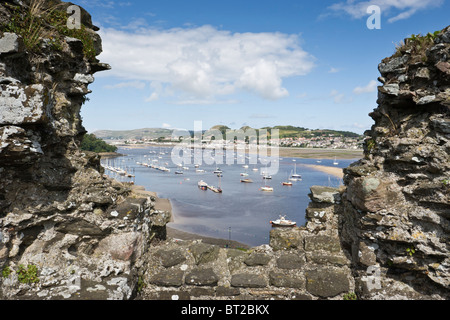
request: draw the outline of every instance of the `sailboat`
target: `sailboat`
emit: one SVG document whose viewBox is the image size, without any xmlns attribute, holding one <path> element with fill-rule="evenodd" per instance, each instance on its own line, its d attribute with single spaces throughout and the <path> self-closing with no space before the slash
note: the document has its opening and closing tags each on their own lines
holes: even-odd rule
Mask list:
<svg viewBox="0 0 450 320">
<path fill-rule="evenodd" d="M 335 165 L 339 165 L 339 161 L 338 163 L 337 158 L 336 156 L 335 159 L 333 163 Z"/>
<path fill-rule="evenodd" d="M 296 169 L 297 165 L 295 162 L 295 168 L 294 173 L 290 176 L 292 177 L 288 180 L 293 181 L 300 181 L 302 177 L 299 173 L 298 175 Z"/>
<path fill-rule="evenodd" d="M 274 190 L 275 189 L 271 187 L 266 184 L 260 189 L 260 190 L 264 192 L 273 192 Z M 267 180 L 263 178 L 263 181 Z"/>
</svg>

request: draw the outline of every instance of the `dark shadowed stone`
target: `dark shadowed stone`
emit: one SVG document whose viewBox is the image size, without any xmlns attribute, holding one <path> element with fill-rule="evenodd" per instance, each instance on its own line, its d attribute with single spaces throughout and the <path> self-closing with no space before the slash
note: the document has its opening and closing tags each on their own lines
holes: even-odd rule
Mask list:
<svg viewBox="0 0 450 320">
<path fill-rule="evenodd" d="M 301 289 L 305 287 L 305 280 L 299 277 L 295 277 L 287 274 L 275 272 L 272 272 L 269 274 L 270 284 L 277 287 L 281 287 L 292 288 Z"/>
<path fill-rule="evenodd" d="M 206 269 L 200 269 L 194 270 L 190 273 L 186 275 L 185 282 L 185 283 L 189 285 L 204 286 L 213 286 L 217 285 L 219 279 L 215 272 L 210 268 Z"/>
<path fill-rule="evenodd" d="M 292 253 L 294 254 L 285 254 L 281 256 L 277 260 L 277 266 L 282 269 L 300 269 L 304 266 L 305 260 L 303 255 L 296 254 Z"/>
<path fill-rule="evenodd" d="M 240 295 L 240 291 L 238 288 L 234 288 L 230 287 L 219 286 L 216 290 L 216 294 L 218 297 L 231 296 L 236 296 Z"/>
<path fill-rule="evenodd" d="M 179 287 L 182 286 L 183 282 L 183 278 L 184 272 L 180 270 L 165 270 L 155 275 L 151 278 L 150 283 L 159 286 L 175 287 Z"/>
<path fill-rule="evenodd" d="M 169 251 L 162 250 L 158 251 L 156 255 L 159 256 L 162 265 L 167 268 L 177 265 L 185 261 L 186 259 L 185 255 L 184 254 L 181 250 L 173 249 L 175 250 L 167 250 Z"/>
<path fill-rule="evenodd" d="M 380 72 L 383 76 L 389 73 L 401 71 L 401 68 L 404 67 L 405 63 L 407 63 L 409 59 L 409 56 L 405 55 L 404 56 L 390 59 L 388 62 L 384 62 L 380 64 L 379 65 L 379 70 Z"/>
<path fill-rule="evenodd" d="M 268 264 L 270 262 L 271 258 L 271 257 L 266 254 L 262 253 L 254 253 L 250 255 L 244 262 L 247 266 L 264 266 Z"/>
<path fill-rule="evenodd" d="M 123 219 L 126 217 L 131 220 L 135 219 L 143 211 L 142 208 L 144 208 L 147 201 L 147 198 L 127 198 L 124 202 L 120 203 L 116 208 L 112 208 L 107 211 L 107 217 L 114 219 Z"/>
<path fill-rule="evenodd" d="M 57 226 L 55 230 L 62 233 L 78 235 L 97 237 L 100 236 L 104 236 L 108 234 L 108 231 L 103 231 L 97 226 L 89 222 L 79 219 L 81 220 L 74 220 L 63 223 Z"/>
<path fill-rule="evenodd" d="M 232 287 L 253 288 L 263 288 L 267 286 L 266 280 L 265 280 L 263 276 L 255 274 L 237 274 L 232 276 L 231 283 Z"/>
<path fill-rule="evenodd" d="M 205 288 L 193 287 L 190 291 L 190 295 L 193 297 L 197 297 L 206 296 L 210 297 L 215 295 L 215 293 L 214 288 Z"/>
<path fill-rule="evenodd" d="M 321 269 L 307 271 L 305 274 L 306 278 L 306 288 L 308 292 L 316 296 L 324 298 L 333 297 L 345 292 L 349 292 L 350 286 L 348 278 L 346 273 L 340 269 L 320 268 Z"/>
</svg>

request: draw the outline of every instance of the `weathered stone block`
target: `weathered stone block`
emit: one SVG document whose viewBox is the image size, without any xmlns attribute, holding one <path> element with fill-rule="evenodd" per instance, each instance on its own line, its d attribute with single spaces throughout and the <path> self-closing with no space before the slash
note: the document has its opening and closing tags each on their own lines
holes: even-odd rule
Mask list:
<svg viewBox="0 0 450 320">
<path fill-rule="evenodd" d="M 304 256 L 302 255 L 291 253 L 293 254 L 284 254 L 280 256 L 277 260 L 277 264 L 278 268 L 291 270 L 294 269 L 300 269 L 304 266 L 305 262 Z"/>
<path fill-rule="evenodd" d="M 17 53 L 20 49 L 22 44 L 22 42 L 18 35 L 14 33 L 5 32 L 1 38 L 0 39 L 0 55 L 3 54 Z"/>
<path fill-rule="evenodd" d="M 293 276 L 288 274 L 276 272 L 270 272 L 269 277 L 271 286 L 272 285 L 278 287 L 283 287 L 290 288 L 301 289 L 305 288 L 305 280 L 302 278 Z"/>
<path fill-rule="evenodd" d="M 161 272 L 155 275 L 150 279 L 150 283 L 158 286 L 173 287 L 179 287 L 183 285 L 183 280 L 184 272 L 180 270 L 169 269 Z"/>
<path fill-rule="evenodd" d="M 287 250 L 296 249 L 300 248 L 303 249 L 303 235 L 300 229 L 296 228 L 289 229 L 275 228 L 270 231 L 270 245 L 275 251 L 282 250 Z"/>
<path fill-rule="evenodd" d="M 33 124 L 44 123 L 51 117 L 50 112 L 52 105 L 49 92 L 43 85 L 39 84 L 29 86 L 25 86 L 10 84 L 5 85 L 0 85 L 0 125 L 14 125 Z"/>
<path fill-rule="evenodd" d="M 187 260 L 186 259 L 185 254 L 180 250 L 176 249 L 170 250 L 166 250 L 168 251 L 161 249 L 163 250 L 159 250 L 156 254 L 156 256 L 160 258 L 161 262 L 162 265 L 167 268 L 177 265 Z"/>
<path fill-rule="evenodd" d="M 310 188 L 311 192 L 310 197 L 313 202 L 324 203 L 328 203 L 333 204 L 340 201 L 341 199 L 340 193 L 338 189 L 329 187 L 319 186 L 314 186 Z"/>
<path fill-rule="evenodd" d="M 270 262 L 271 258 L 269 255 L 262 253 L 254 253 L 250 255 L 244 262 L 247 266 L 264 266 L 268 264 Z"/>
<path fill-rule="evenodd" d="M 320 236 L 310 236 L 305 238 L 305 249 L 306 251 L 310 251 L 323 250 L 331 252 L 337 252 L 341 251 L 340 240 L 339 238 L 335 237 L 328 236 L 322 235 L 318 235 Z"/>
<path fill-rule="evenodd" d="M 109 253 L 113 259 L 128 261 L 133 260 L 137 258 L 143 253 L 142 250 L 143 239 L 141 233 L 131 232 L 132 233 L 116 234 L 112 235 L 106 238 L 99 243 L 98 247 L 95 252 L 98 254 L 103 253 Z"/>
<path fill-rule="evenodd" d="M 395 181 L 387 179 L 382 180 L 377 178 L 369 177 L 357 178 L 350 181 L 347 190 L 347 197 L 356 208 L 368 212 L 375 212 L 391 205 L 395 205 L 403 200 L 403 196 L 401 192 L 401 188 L 397 185 Z"/>
<path fill-rule="evenodd" d="M 216 246 L 206 244 L 202 243 L 198 243 L 190 246 L 189 249 L 193 256 L 197 265 L 210 262 L 217 260 L 219 253 L 219 248 Z"/>
<path fill-rule="evenodd" d="M 241 273 L 243 274 L 237 274 L 233 275 L 231 280 L 231 284 L 233 287 L 252 288 L 263 288 L 267 286 L 267 283 L 265 279 L 262 275 L 245 273 Z"/>
<path fill-rule="evenodd" d="M 206 268 L 208 269 L 200 269 L 194 270 L 188 274 L 187 274 L 185 279 L 185 283 L 189 285 L 204 286 L 216 286 L 219 280 L 219 278 L 216 274 L 211 268 Z"/>
<path fill-rule="evenodd" d="M 327 298 L 336 296 L 340 294 L 349 292 L 350 288 L 350 284 L 348 278 L 348 274 L 340 269 L 324 268 L 319 268 L 321 269 L 307 271 L 305 275 L 306 275 L 306 288 L 308 292 L 312 294 L 323 298 Z"/>
<path fill-rule="evenodd" d="M 236 296 L 240 295 L 240 289 L 238 288 L 228 287 L 220 286 L 216 288 L 216 295 L 219 297 L 227 297 Z"/>
</svg>

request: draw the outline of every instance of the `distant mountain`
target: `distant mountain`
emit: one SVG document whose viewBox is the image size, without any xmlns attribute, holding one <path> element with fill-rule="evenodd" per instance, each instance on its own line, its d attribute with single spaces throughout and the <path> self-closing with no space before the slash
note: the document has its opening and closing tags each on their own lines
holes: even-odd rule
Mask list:
<svg viewBox="0 0 450 320">
<path fill-rule="evenodd" d="M 358 138 L 363 137 L 356 133 L 345 131 L 341 131 L 322 129 L 311 130 L 303 127 L 285 126 L 266 127 L 259 129 L 252 128 L 247 126 L 241 128 L 241 130 L 255 129 L 257 131 L 263 129 L 268 130 L 269 137 L 271 130 L 275 129 L 279 130 L 279 136 L 281 139 L 286 138 L 296 138 L 303 137 L 308 138 L 330 136 L 335 136 L 351 138 Z M 146 128 L 142 129 L 123 131 L 103 130 L 92 133 L 97 137 L 104 140 L 129 140 L 133 139 L 137 140 L 150 139 L 156 139 L 160 138 L 167 139 L 171 138 L 173 130 L 169 129 L 155 128 Z M 216 125 L 211 128 L 211 130 L 219 130 L 225 135 L 228 130 L 232 130 L 228 127 L 223 125 Z M 194 133 L 193 131 L 189 131 L 192 137 Z"/>
<path fill-rule="evenodd" d="M 143 129 L 128 130 L 122 131 L 104 130 L 93 132 L 94 135 L 99 138 L 105 140 L 127 140 L 134 139 L 138 140 L 147 139 L 170 138 L 172 134 L 173 130 L 168 129 L 156 128 L 145 128 Z"/>
</svg>

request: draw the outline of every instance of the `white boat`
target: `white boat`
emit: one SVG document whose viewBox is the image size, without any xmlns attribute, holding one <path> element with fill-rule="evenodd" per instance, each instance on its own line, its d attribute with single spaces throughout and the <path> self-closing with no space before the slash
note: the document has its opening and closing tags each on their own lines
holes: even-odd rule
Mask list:
<svg viewBox="0 0 450 320">
<path fill-rule="evenodd" d="M 335 159 L 333 163 L 335 165 L 339 165 L 339 161 L 338 163 L 336 156 Z"/>
<path fill-rule="evenodd" d="M 296 226 L 296 222 L 289 220 L 287 220 L 285 216 L 280 216 L 280 218 L 274 221 L 270 221 L 273 227 L 294 227 Z"/>
<path fill-rule="evenodd" d="M 208 184 L 202 180 L 198 182 L 198 187 L 202 190 L 208 190 Z"/>
<path fill-rule="evenodd" d="M 264 187 L 263 188 L 262 186 L 261 191 L 266 192 L 273 192 L 274 190 L 274 188 L 267 186 Z"/>
<path fill-rule="evenodd" d="M 289 180 L 292 181 L 297 181 L 301 180 L 302 176 L 299 174 L 297 174 L 296 167 L 297 167 L 295 163 L 295 168 L 294 172 L 291 176 Z"/>
</svg>

